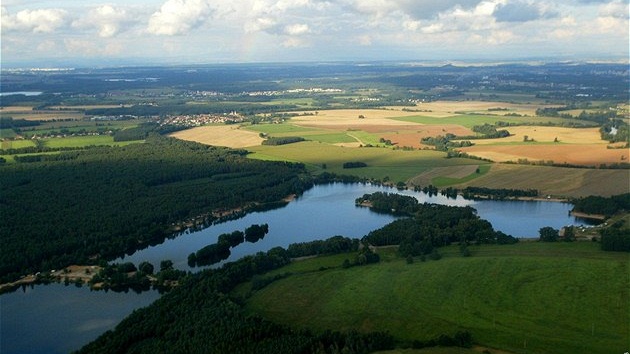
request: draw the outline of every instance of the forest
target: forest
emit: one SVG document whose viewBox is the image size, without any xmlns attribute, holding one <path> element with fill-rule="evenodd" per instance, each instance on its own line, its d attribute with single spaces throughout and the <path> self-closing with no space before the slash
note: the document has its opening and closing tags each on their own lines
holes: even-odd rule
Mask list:
<svg viewBox="0 0 630 354">
<path fill-rule="evenodd" d="M 573 212 L 580 212 L 590 214 L 601 214 L 609 217 L 619 212 L 626 211 L 630 211 L 630 193 L 624 193 L 626 194 L 617 195 L 609 197 L 591 196 L 576 199 L 571 202 L 574 204 Z"/>
<path fill-rule="evenodd" d="M 357 200 L 357 204 L 370 205 L 371 209 L 381 212 L 391 212 L 412 217 L 397 220 L 380 229 L 371 232 L 362 239 L 366 242 L 375 246 L 399 245 L 399 255 L 404 256 L 418 256 L 430 254 L 437 248 L 455 243 L 466 244 L 510 244 L 518 242 L 518 239 L 499 231 L 495 231 L 489 222 L 478 217 L 475 210 L 471 207 L 456 207 L 433 204 L 421 204 L 413 197 L 389 193 L 377 192 L 372 194 L 367 194 Z"/>
<path fill-rule="evenodd" d="M 278 247 L 228 263 L 218 269 L 208 269 L 185 278 L 180 286 L 175 288 L 147 308 L 138 310 L 124 320 L 114 329 L 103 334 L 95 341 L 82 348 L 78 353 L 119 353 L 128 352 L 147 353 L 154 352 L 223 353 L 364 353 L 392 349 L 399 344 L 397 339 L 387 332 L 327 331 L 316 332 L 306 329 L 295 329 L 282 325 L 275 324 L 255 314 L 248 314 L 244 311 L 241 299 L 230 296 L 230 292 L 241 283 L 252 280 L 252 290 L 256 291 L 274 281 L 292 276 L 286 273 L 264 278 L 259 276 L 289 264 L 292 257 L 320 254 L 352 254 L 357 251 L 358 241 L 338 236 L 326 240 L 288 245 L 288 250 Z M 471 347 L 473 340 L 471 334 L 465 331 L 454 331 L 429 340 L 417 340 L 412 343 L 413 348 L 419 348 L 439 345 L 450 346 Z"/>
<path fill-rule="evenodd" d="M 0 280 L 4 282 L 16 279 L 23 274 L 62 268 L 71 264 L 95 264 L 102 260 L 110 260 L 160 242 L 186 227 L 180 223 L 188 219 L 188 226 L 210 223 L 216 218 L 210 213 L 215 210 L 225 210 L 276 202 L 290 194 L 299 194 L 312 185 L 303 165 L 283 162 L 269 162 L 247 159 L 244 151 L 215 147 L 153 135 L 143 144 L 134 144 L 122 147 L 100 147 L 70 152 L 62 152 L 49 160 L 5 165 L 0 168 Z"/>
</svg>

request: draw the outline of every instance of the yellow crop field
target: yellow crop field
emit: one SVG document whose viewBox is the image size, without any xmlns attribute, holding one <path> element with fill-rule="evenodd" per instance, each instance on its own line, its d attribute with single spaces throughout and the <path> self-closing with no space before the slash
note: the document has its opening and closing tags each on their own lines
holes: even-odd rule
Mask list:
<svg viewBox="0 0 630 354">
<path fill-rule="evenodd" d="M 509 161 L 516 162 L 520 159 L 526 159 L 530 161 L 551 161 L 557 164 L 569 164 L 591 166 L 598 166 L 602 164 L 626 163 L 630 156 L 630 151 L 626 148 L 620 148 L 610 149 L 607 141 L 601 140 L 598 128 L 574 128 L 527 126 L 507 127 L 507 129 L 512 135 L 508 137 L 499 139 L 488 139 L 474 140 L 475 146 L 459 149 L 459 150 L 475 156 L 489 159 L 498 162 L 505 162 Z M 523 142 L 526 136 L 531 142 Z"/>
<path fill-rule="evenodd" d="M 32 107 L 28 106 L 8 106 L 4 107 L 0 107 L 0 114 L 17 113 L 21 113 L 28 112 L 32 111 Z"/>
<path fill-rule="evenodd" d="M 601 140 L 600 132 L 598 128 L 571 128 L 557 127 L 535 126 L 517 126 L 502 128 L 509 131 L 511 135 L 509 137 L 498 139 L 486 139 L 474 140 L 475 145 L 481 145 L 519 142 L 523 142 L 525 136 L 537 142 L 553 142 L 557 138 L 558 142 L 565 144 L 596 144 L 607 145 L 606 141 Z"/>
<path fill-rule="evenodd" d="M 240 148 L 260 145 L 263 140 L 258 133 L 242 129 L 238 126 L 234 125 L 221 125 L 219 126 L 203 126 L 181 131 L 171 134 L 171 136 L 179 139 L 198 142 L 210 145 L 230 147 L 233 148 Z"/>
<path fill-rule="evenodd" d="M 459 150 L 475 156 L 489 159 L 496 162 L 505 162 L 509 161 L 516 162 L 520 159 L 526 159 L 530 161 L 551 161 L 557 164 L 569 164 L 589 166 L 598 166 L 601 164 L 623 163 L 628 161 L 630 151 L 626 148 L 622 149 L 608 149 L 606 145 L 596 144 L 584 145 L 578 144 L 568 145 L 530 145 L 523 144 L 519 145 L 485 145 L 475 146 L 459 149 Z"/>
</svg>

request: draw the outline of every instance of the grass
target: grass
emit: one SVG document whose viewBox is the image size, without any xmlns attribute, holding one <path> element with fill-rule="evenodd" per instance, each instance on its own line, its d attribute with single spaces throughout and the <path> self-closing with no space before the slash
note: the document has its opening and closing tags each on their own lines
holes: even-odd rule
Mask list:
<svg viewBox="0 0 630 354">
<path fill-rule="evenodd" d="M 525 242 L 511 246 L 471 246 L 472 257 L 460 257 L 455 246 L 442 249 L 443 260 L 406 264 L 405 260 L 386 255 L 380 264 L 346 269 L 337 268 L 317 271 L 325 261 L 318 259 L 305 260 L 299 267 L 305 271 L 310 263 L 312 272 L 295 273 L 254 293 L 247 303 L 248 310 L 280 323 L 320 330 L 324 329 L 374 331 L 388 331 L 402 341 L 429 339 L 443 333 L 451 333 L 463 329 L 471 332 L 475 341 L 483 345 L 519 353 L 624 353 L 630 340 L 630 261 L 627 253 L 606 253 L 599 250 L 599 245 L 590 242 L 546 244 L 534 242 Z M 291 271 L 293 264 L 280 272 Z M 335 255 L 334 262 L 339 262 L 341 257 Z"/>
<path fill-rule="evenodd" d="M 35 146 L 35 143 L 31 140 L 7 140 L 2 142 L 0 146 L 2 150 L 3 149 L 16 149 Z"/>
<path fill-rule="evenodd" d="M 143 120 L 113 121 L 104 122 L 81 120 L 73 120 L 69 121 L 59 121 L 43 122 L 38 126 L 22 128 L 23 135 L 27 136 L 47 134 L 64 130 L 64 132 L 76 132 L 83 131 L 92 132 L 123 129 L 137 126 L 140 123 L 145 121 Z"/>
<path fill-rule="evenodd" d="M 0 155 L 0 157 L 4 158 L 8 164 L 17 162 L 15 160 L 16 155 L 17 156 L 22 156 L 41 155 L 56 155 L 61 153 L 58 151 L 52 151 L 52 152 L 32 153 L 25 154 L 7 155 Z"/>
<path fill-rule="evenodd" d="M 473 173 L 465 177 L 461 178 L 456 178 L 441 176 L 436 177 L 432 179 L 432 184 L 437 187 L 444 187 L 448 186 L 467 182 L 471 181 L 488 173 L 490 169 L 491 165 L 487 164 L 488 165 L 480 165 L 478 169 L 479 169 L 479 173 Z"/>
<path fill-rule="evenodd" d="M 395 150 L 388 148 L 349 148 L 311 141 L 279 146 L 258 146 L 247 148 L 254 153 L 249 157 L 259 159 L 288 161 L 305 163 L 315 172 L 321 172 L 326 171 L 339 174 L 350 174 L 368 178 L 382 179 L 386 177 L 395 182 L 407 180 L 434 167 L 460 165 L 466 165 L 479 164 L 477 160 L 461 159 L 445 159 L 445 153 L 426 150 L 409 151 Z M 353 161 L 365 162 L 368 166 L 364 168 L 348 169 L 342 169 L 343 163 Z M 325 163 L 326 169 L 321 169 Z"/>
<path fill-rule="evenodd" d="M 17 135 L 13 129 L 4 128 L 0 128 L 0 139 L 7 139 L 5 138 L 11 139 L 16 137 Z"/>
<path fill-rule="evenodd" d="M 74 148 L 83 147 L 93 145 L 121 145 L 121 143 L 115 142 L 112 136 L 104 135 L 100 135 L 96 136 L 81 136 L 61 138 L 50 138 L 42 139 L 46 147 L 55 148 L 67 147 Z"/>
<path fill-rule="evenodd" d="M 303 127 L 285 123 L 286 124 L 259 124 L 243 126 L 243 128 L 249 130 L 257 132 L 261 132 L 266 133 L 272 135 L 288 133 L 297 133 L 310 132 L 314 130 L 313 128 Z"/>
<path fill-rule="evenodd" d="M 346 143 L 354 143 L 358 140 L 350 135 L 352 134 L 340 133 L 329 133 L 327 134 L 301 135 L 306 139 L 319 142 L 331 144 Z"/>
<path fill-rule="evenodd" d="M 262 104 L 273 105 L 295 105 L 304 108 L 310 107 L 314 105 L 315 101 L 313 98 L 307 97 L 302 98 L 283 98 L 273 99 L 267 102 L 263 102 Z"/>
</svg>

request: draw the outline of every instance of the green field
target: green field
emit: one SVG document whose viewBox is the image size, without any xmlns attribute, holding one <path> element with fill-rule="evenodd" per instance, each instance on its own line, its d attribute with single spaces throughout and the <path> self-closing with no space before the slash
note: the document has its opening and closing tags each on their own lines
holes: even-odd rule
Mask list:
<svg viewBox="0 0 630 354">
<path fill-rule="evenodd" d="M 69 121 L 45 121 L 37 126 L 22 128 L 22 135 L 27 136 L 60 133 L 93 132 L 114 130 L 118 130 L 137 126 L 140 123 L 145 121 L 143 120 L 111 121 L 102 122 L 85 120 L 71 120 Z"/>
<path fill-rule="evenodd" d="M 290 134 L 297 135 L 294 133 L 299 133 L 312 132 L 316 130 L 312 128 L 303 127 L 291 124 L 285 123 L 283 124 L 258 124 L 243 126 L 245 129 L 257 132 L 265 133 L 274 136 L 284 136 L 281 134 Z"/>
<path fill-rule="evenodd" d="M 444 187 L 468 182 L 486 174 L 491 169 L 491 165 L 488 164 L 484 165 L 479 165 L 479 173 L 473 173 L 465 177 L 461 178 L 456 178 L 440 176 L 432 179 L 432 185 L 439 187 Z"/>
<path fill-rule="evenodd" d="M 104 135 L 98 136 L 83 136 L 60 138 L 52 138 L 40 139 L 43 143 L 44 147 L 57 149 L 60 148 L 82 148 L 90 146 L 97 146 L 101 145 L 114 146 L 123 146 L 136 143 L 140 143 L 143 141 L 133 141 L 115 142 L 112 136 Z M 32 140 L 14 140 L 10 141 L 2 141 L 2 149 L 32 147 L 36 145 Z M 15 162 L 15 156 L 41 155 L 46 154 L 59 154 L 59 151 L 55 151 L 32 153 L 23 154 L 3 155 L 0 149 L 0 157 L 4 158 L 8 164 Z"/>
<path fill-rule="evenodd" d="M 260 146 L 247 148 L 254 153 L 248 157 L 266 160 L 281 160 L 305 163 L 313 172 L 320 172 L 325 171 L 340 174 L 348 174 L 381 180 L 387 176 L 392 182 L 406 181 L 412 177 L 435 167 L 465 165 L 479 165 L 480 161 L 468 159 L 446 159 L 446 153 L 428 150 L 405 151 L 386 148 L 349 148 L 311 141 L 297 143 L 278 146 Z M 350 169 L 342 169 L 343 162 L 365 162 L 369 167 Z M 325 164 L 327 169 L 322 169 Z"/>
<path fill-rule="evenodd" d="M 77 148 L 95 145 L 122 146 L 127 145 L 133 143 L 137 143 L 140 141 L 135 141 L 115 142 L 112 136 L 106 135 L 100 135 L 96 136 L 81 136 L 61 138 L 50 138 L 42 139 L 44 146 L 52 148 L 63 148 L 61 147 Z"/>
<path fill-rule="evenodd" d="M 17 149 L 36 146 L 35 145 L 35 143 L 31 140 L 6 140 L 1 142 L 0 148 L 4 150 L 5 149 Z"/>
<path fill-rule="evenodd" d="M 458 330 L 469 330 L 478 344 L 517 353 L 624 353 L 630 344 L 630 259 L 626 253 L 611 253 L 600 251 L 598 244 L 589 242 L 548 244 L 533 242 L 523 242 L 512 246 L 470 246 L 472 257 L 460 257 L 455 246 L 442 249 L 442 260 L 406 264 L 405 260 L 395 257 L 392 249 L 380 251 L 383 260 L 379 264 L 345 269 L 339 268 L 317 271 L 340 261 L 341 257 L 310 259 L 292 264 L 276 272 L 293 272 L 291 276 L 277 281 L 253 294 L 247 302 L 248 310 L 280 323 L 320 330 L 330 328 L 338 330 L 357 329 L 364 331 L 388 331 L 401 341 L 426 340 L 443 333 L 453 333 Z"/>
<path fill-rule="evenodd" d="M 584 123 L 578 120 L 552 117 L 533 117 L 529 116 L 525 117 L 509 116 L 481 115 L 475 114 L 464 114 L 440 118 L 424 116 L 421 115 L 415 116 L 392 118 L 396 120 L 424 124 L 457 124 L 469 128 L 471 128 L 476 125 L 490 124 L 493 125 L 498 121 L 514 123 L 515 124 L 526 124 L 528 125 L 543 124 L 550 122 L 554 124 L 573 123 L 581 124 Z"/>
</svg>

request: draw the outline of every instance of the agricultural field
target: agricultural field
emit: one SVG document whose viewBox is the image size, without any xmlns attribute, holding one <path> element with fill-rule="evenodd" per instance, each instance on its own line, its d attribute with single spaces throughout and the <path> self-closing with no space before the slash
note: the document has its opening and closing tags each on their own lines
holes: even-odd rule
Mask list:
<svg viewBox="0 0 630 354">
<path fill-rule="evenodd" d="M 516 162 L 520 159 L 526 159 L 530 161 L 551 161 L 557 164 L 567 164 L 589 166 L 598 166 L 602 164 L 610 164 L 627 162 L 630 152 L 629 148 L 609 148 L 609 143 L 601 139 L 599 128 L 573 128 L 530 126 L 518 126 L 505 128 L 512 134 L 508 137 L 499 139 L 488 139 L 474 140 L 475 146 L 458 149 L 471 155 L 492 160 L 496 162 Z"/>
<path fill-rule="evenodd" d="M 293 274 L 253 293 L 246 303 L 248 310 L 276 322 L 301 328 L 373 331 L 387 331 L 402 341 L 427 340 L 441 334 L 464 330 L 470 331 L 476 344 L 515 353 L 606 353 L 626 351 L 630 338 L 630 264 L 627 254 L 601 251 L 598 244 L 589 242 L 547 244 L 535 242 L 523 242 L 515 245 L 505 246 L 486 245 L 469 247 L 473 257 L 461 257 L 456 246 L 441 249 L 442 259 L 438 261 L 415 259 L 412 265 L 395 255 L 395 249 L 380 249 L 381 263 L 374 265 L 341 269 L 339 255 L 328 261 L 326 257 L 296 262 L 275 272 Z M 332 268 L 316 271 L 331 266 L 334 260 L 338 264 Z M 237 289 L 243 292 L 244 286 Z"/>
<path fill-rule="evenodd" d="M 94 135 L 92 136 L 79 136 L 60 138 L 51 138 L 41 139 L 45 147 L 56 148 L 79 148 L 93 145 L 97 146 L 99 145 L 118 146 L 127 145 L 131 143 L 138 143 L 135 141 L 115 142 L 112 136 L 106 135 Z"/>
<path fill-rule="evenodd" d="M 542 176 L 535 166 L 493 164 L 492 168 L 485 162 L 467 159 L 445 159 L 445 153 L 432 151 L 432 147 L 421 144 L 421 138 L 449 134 L 463 136 L 476 134 L 470 128 L 476 125 L 493 124 L 500 119 L 528 125 L 506 127 L 512 136 L 499 139 L 473 139 L 474 146 L 457 149 L 470 155 L 498 162 L 515 162 L 522 161 L 591 166 L 626 162 L 630 156 L 628 148 L 610 148 L 608 142 L 601 140 L 598 128 L 574 128 L 530 125 L 534 122 L 576 123 L 573 119 L 538 117 L 500 117 L 489 115 L 455 113 L 487 109 L 531 110 L 540 105 L 491 102 L 456 102 L 429 102 L 430 112 L 411 112 L 400 108 L 353 110 L 346 109 L 326 110 L 299 115 L 279 124 L 259 124 L 236 126 L 205 126 L 175 133 L 171 135 L 185 140 L 192 140 L 208 144 L 249 149 L 251 158 L 288 161 L 305 163 L 311 171 L 317 173 L 325 171 L 400 182 L 421 186 L 432 184 L 439 187 L 477 185 L 498 188 L 537 189 L 546 195 L 569 197 L 593 194 L 600 195 L 620 194 L 627 191 L 628 170 L 614 170 L 573 169 L 548 167 Z M 300 136 L 308 141 L 280 146 L 263 146 L 261 134 L 274 137 Z M 343 162 L 363 161 L 368 167 L 350 170 L 342 168 Z M 396 148 L 411 147 L 414 151 Z M 393 145 L 387 145 L 382 141 L 390 141 Z"/>
<path fill-rule="evenodd" d="M 84 112 L 77 110 L 35 110 L 31 107 L 15 106 L 11 106 L 9 107 L 3 107 L 0 111 L 0 117 L 11 117 L 15 119 L 36 120 L 46 121 L 47 120 L 60 120 L 71 119 L 76 120 L 85 118 Z"/>
<path fill-rule="evenodd" d="M 236 125 L 223 125 L 215 126 L 211 125 L 207 126 L 198 127 L 177 132 L 170 135 L 171 136 L 179 139 L 199 142 L 204 144 L 222 146 L 234 148 L 240 148 L 260 145 L 263 140 L 257 133 L 243 129 Z"/>
<path fill-rule="evenodd" d="M 595 169 L 521 165 L 511 164 L 492 164 L 489 172 L 473 180 L 454 184 L 454 187 L 463 188 L 467 186 L 472 186 L 502 189 L 538 189 L 541 195 L 548 195 L 556 197 L 583 197 L 591 195 L 608 196 L 625 193 L 629 191 L 630 171 L 626 169 Z M 411 184 L 426 185 L 426 175 L 421 175 L 409 181 Z M 427 177 L 435 184 L 435 178 L 440 176 L 431 175 Z"/>
<path fill-rule="evenodd" d="M 297 143 L 278 146 L 263 146 L 249 147 L 248 150 L 254 152 L 249 156 L 252 158 L 268 160 L 282 160 L 305 163 L 314 172 L 331 172 L 339 174 L 349 174 L 361 177 L 381 180 L 385 179 L 394 182 L 404 182 L 417 175 L 436 167 L 455 166 L 464 166 L 473 165 L 475 170 L 480 164 L 487 163 L 470 159 L 446 159 L 444 153 L 430 150 L 422 150 L 406 151 L 375 147 L 364 147 L 360 148 L 346 147 L 311 141 Z M 357 161 L 366 163 L 368 167 L 349 169 L 343 169 L 343 163 Z"/>
</svg>

